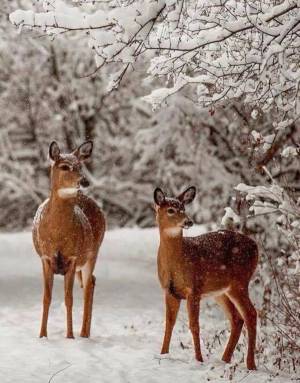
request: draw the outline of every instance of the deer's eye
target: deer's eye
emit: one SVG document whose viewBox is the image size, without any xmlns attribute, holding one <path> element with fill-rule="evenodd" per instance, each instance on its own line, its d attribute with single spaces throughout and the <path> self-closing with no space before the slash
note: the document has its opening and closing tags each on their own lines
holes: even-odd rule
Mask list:
<svg viewBox="0 0 300 383">
<path fill-rule="evenodd" d="M 175 214 L 176 212 L 177 211 L 173 208 L 168 208 L 167 210 L 167 214 L 170 215 L 170 216 Z"/>
<path fill-rule="evenodd" d="M 59 168 L 64 171 L 69 171 L 70 169 L 71 168 L 67 165 L 61 165 Z"/>
</svg>

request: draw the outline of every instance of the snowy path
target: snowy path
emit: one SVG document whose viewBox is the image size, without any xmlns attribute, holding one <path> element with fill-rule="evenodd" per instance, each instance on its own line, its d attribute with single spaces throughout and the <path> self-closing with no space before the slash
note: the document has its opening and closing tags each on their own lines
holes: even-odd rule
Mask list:
<svg viewBox="0 0 300 383">
<path fill-rule="evenodd" d="M 81 323 L 81 311 L 82 307 L 81 292 L 77 284 L 74 293 L 74 320 L 75 340 L 65 339 L 65 316 L 63 300 L 63 277 L 56 277 L 53 301 L 50 312 L 48 331 L 49 340 L 38 338 L 41 309 L 41 268 L 39 259 L 33 252 L 30 233 L 0 234 L 0 258 L 1 266 L 0 289 L 0 383 L 80 382 L 91 383 L 143 382 L 147 383 L 158 382 L 162 383 L 225 382 L 233 375 L 232 381 L 245 383 L 264 382 L 291 382 L 289 378 L 284 376 L 273 378 L 266 371 L 265 366 L 259 366 L 259 371 L 249 373 L 241 362 L 237 365 L 226 366 L 219 360 L 224 344 L 220 347 L 215 334 L 226 328 L 227 324 L 219 310 L 213 306 L 202 305 L 201 322 L 203 337 L 214 342 L 211 353 L 204 347 L 205 363 L 201 364 L 194 361 L 190 335 L 186 325 L 185 310 L 181 310 L 174 333 L 171 345 L 171 354 L 163 359 L 159 354 L 163 332 L 163 300 L 156 274 L 156 251 L 158 243 L 157 229 L 140 230 L 136 229 L 123 229 L 107 232 L 96 270 L 97 279 L 92 330 L 92 338 L 88 340 L 78 337 Z M 244 348 L 242 341 L 241 350 L 236 352 L 233 362 L 240 362 Z"/>
</svg>

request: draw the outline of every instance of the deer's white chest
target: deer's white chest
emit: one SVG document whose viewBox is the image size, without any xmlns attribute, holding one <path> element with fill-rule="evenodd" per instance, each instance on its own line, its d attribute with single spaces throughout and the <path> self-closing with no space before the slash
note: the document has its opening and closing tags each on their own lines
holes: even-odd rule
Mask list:
<svg viewBox="0 0 300 383">
<path fill-rule="evenodd" d="M 78 190 L 78 188 L 60 188 L 57 193 L 60 198 L 64 199 L 76 197 Z"/>
</svg>

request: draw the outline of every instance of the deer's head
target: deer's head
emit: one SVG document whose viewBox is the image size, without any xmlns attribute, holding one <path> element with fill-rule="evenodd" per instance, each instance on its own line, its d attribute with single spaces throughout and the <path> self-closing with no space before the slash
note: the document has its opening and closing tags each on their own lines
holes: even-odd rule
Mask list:
<svg viewBox="0 0 300 383">
<path fill-rule="evenodd" d="M 183 228 L 190 228 L 193 224 L 192 220 L 188 217 L 185 211 L 185 205 L 190 203 L 194 200 L 196 193 L 196 188 L 193 186 L 191 186 L 175 198 L 170 198 L 166 197 L 164 193 L 160 188 L 156 188 L 154 192 L 154 196 L 156 215 L 156 219 L 161 230 L 166 234 L 170 236 L 176 236 L 181 233 Z"/>
<path fill-rule="evenodd" d="M 93 141 L 86 141 L 78 147 L 71 153 L 61 153 L 59 146 L 54 140 L 49 147 L 49 156 L 51 160 L 51 183 L 52 191 L 57 194 L 58 197 L 63 198 L 71 198 L 76 196 L 80 186 L 86 187 L 90 184 L 83 174 L 82 169 L 82 163 L 90 157 L 92 153 L 93 145 Z"/>
</svg>

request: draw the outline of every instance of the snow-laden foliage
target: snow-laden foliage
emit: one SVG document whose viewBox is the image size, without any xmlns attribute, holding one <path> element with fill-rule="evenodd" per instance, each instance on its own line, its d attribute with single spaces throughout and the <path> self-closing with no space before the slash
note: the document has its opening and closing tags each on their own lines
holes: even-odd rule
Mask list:
<svg viewBox="0 0 300 383">
<path fill-rule="evenodd" d="M 76 39 L 76 44 L 70 45 L 67 37 L 62 35 L 53 43 L 44 38 L 36 39 L 35 33 L 19 34 L 3 15 L 1 25 L 5 33 L 1 48 L 2 64 L 0 68 L 1 94 L 0 102 L 2 113 L 0 124 L 1 144 L 0 158 L 1 164 L 0 192 L 1 226 L 14 229 L 30 226 L 36 206 L 49 194 L 49 162 L 47 158 L 48 145 L 55 138 L 64 150 L 70 151 L 85 139 L 94 139 L 94 153 L 86 171 L 91 185 L 89 191 L 103 206 L 108 218 L 110 226 L 139 225 L 143 227 L 153 225 L 152 194 L 155 186 L 161 186 L 171 195 L 175 195 L 188 185 L 194 184 L 197 188 L 197 198 L 190 212 L 196 222 L 219 222 L 234 185 L 242 181 L 249 184 L 262 178 L 252 172 L 247 160 L 249 133 L 255 129 L 263 136 L 269 136 L 272 131 L 271 114 L 262 114 L 259 110 L 254 119 L 251 115 L 251 110 L 244 107 L 240 101 L 207 111 L 199 109 L 192 101 L 178 94 L 170 101 L 168 106 L 153 113 L 149 105 L 138 98 L 150 89 L 143 81 L 143 65 L 124 79 L 118 91 L 105 95 L 105 85 L 110 73 L 109 68 L 103 68 L 101 75 L 82 79 L 80 75 L 86 71 L 94 60 L 85 54 L 86 50 L 84 40 Z M 274 142 L 287 143 L 292 146 L 296 128 L 288 127 Z M 294 168 L 289 174 L 293 181 L 297 172 Z M 14 4 L 10 2 L 9 7 L 13 10 Z M 262 154 L 261 161 L 268 161 Z"/>
<path fill-rule="evenodd" d="M 193 101 L 202 105 L 210 105 L 224 100 L 243 96 L 245 102 L 253 106 L 259 106 L 264 112 L 276 106 L 276 128 L 282 129 L 291 124 L 300 114 L 299 88 L 300 70 L 298 65 L 300 60 L 299 37 L 300 21 L 299 0 L 269 1 L 208 0 L 204 1 L 180 0 L 92 1 L 86 0 L 69 2 L 60 0 L 42 1 L 43 10 L 15 10 L 10 16 L 11 22 L 19 27 L 37 28 L 51 36 L 73 32 L 86 36 L 88 46 L 95 53 L 96 67 L 90 69 L 90 73 L 112 63 L 117 63 L 118 67 L 110 77 L 109 90 L 117 87 L 128 69 L 134 69 L 139 58 L 150 60 L 148 71 L 150 79 L 162 76 L 168 84 L 155 90 L 144 98 L 154 106 L 159 105 L 171 96 L 188 86 L 193 86 Z"/>
<path fill-rule="evenodd" d="M 278 352 L 275 363 L 280 368 L 288 367 L 294 370 L 298 368 L 300 360 L 299 356 L 300 346 L 299 342 L 300 334 L 300 303 L 299 299 L 300 277 L 300 200 L 295 191 L 290 188 L 287 180 L 283 178 L 280 183 L 273 178 L 269 171 L 265 167 L 265 171 L 271 182 L 265 185 L 251 186 L 241 183 L 236 186 L 237 195 L 243 201 L 247 211 L 246 221 L 253 220 L 263 228 L 260 244 L 261 254 L 263 261 L 259 280 L 262 284 L 262 308 L 260 312 L 262 323 L 266 324 L 271 321 L 276 332 L 270 332 L 268 326 L 263 328 L 266 344 L 273 342 L 276 346 Z M 238 223 L 242 217 L 241 210 L 237 207 L 241 204 L 234 202 L 235 212 L 228 207 L 222 221 L 227 218 L 236 215 L 234 223 Z M 251 225 L 248 221 L 248 230 Z M 299 158 L 296 165 L 299 166 Z"/>
</svg>

